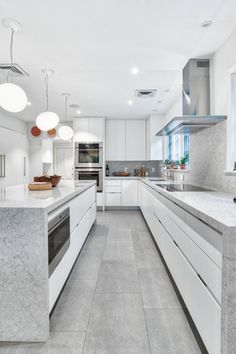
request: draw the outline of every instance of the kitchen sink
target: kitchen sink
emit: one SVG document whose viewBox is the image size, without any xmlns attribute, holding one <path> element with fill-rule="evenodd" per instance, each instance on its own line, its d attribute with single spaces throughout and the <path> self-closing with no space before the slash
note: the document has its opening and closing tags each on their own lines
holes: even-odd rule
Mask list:
<svg viewBox="0 0 236 354">
<path fill-rule="evenodd" d="M 213 191 L 210 189 L 201 187 L 189 184 L 182 184 L 166 183 L 168 184 L 157 183 L 156 185 L 161 188 L 167 191 L 172 192 L 190 192 L 207 191 Z"/>
</svg>

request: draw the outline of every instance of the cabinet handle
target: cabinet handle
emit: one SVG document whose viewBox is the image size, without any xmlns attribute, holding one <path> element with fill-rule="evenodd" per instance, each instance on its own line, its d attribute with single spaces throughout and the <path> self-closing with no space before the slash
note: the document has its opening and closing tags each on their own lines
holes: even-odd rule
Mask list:
<svg viewBox="0 0 236 354">
<path fill-rule="evenodd" d="M 0 154 L 0 178 L 2 178 L 2 154 Z"/>
<path fill-rule="evenodd" d="M 5 159 L 5 155 L 2 155 L 3 161 L 3 173 L 2 177 L 5 178 L 6 176 L 6 169 L 5 168 L 6 166 L 5 161 L 6 163 Z"/>
<path fill-rule="evenodd" d="M 200 275 L 201 274 L 197 274 L 198 277 L 205 287 L 208 288 L 207 284 L 205 282 Z"/>
<path fill-rule="evenodd" d="M 179 246 L 175 240 L 173 240 L 174 244 L 179 248 Z"/>
<path fill-rule="evenodd" d="M 26 176 L 26 158 L 24 155 L 23 160 L 23 167 L 24 165 L 23 170 L 23 176 Z"/>
</svg>

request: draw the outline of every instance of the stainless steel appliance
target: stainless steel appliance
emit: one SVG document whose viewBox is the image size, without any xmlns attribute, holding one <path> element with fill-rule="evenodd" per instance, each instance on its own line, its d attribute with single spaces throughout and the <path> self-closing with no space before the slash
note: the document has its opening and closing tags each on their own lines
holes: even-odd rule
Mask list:
<svg viewBox="0 0 236 354">
<path fill-rule="evenodd" d="M 172 118 L 168 123 L 157 132 L 156 136 L 161 136 L 179 134 L 190 134 L 209 128 L 226 119 L 226 116 L 218 115 L 210 115 L 210 59 L 190 59 L 183 70 L 183 86 L 182 93 L 183 115 L 181 116 Z"/>
<path fill-rule="evenodd" d="M 80 167 L 87 168 L 87 167 L 102 168 L 103 166 L 103 143 L 101 142 L 88 143 L 84 142 L 86 143 L 75 143 L 75 168 L 82 168 Z"/>
<path fill-rule="evenodd" d="M 102 192 L 103 190 L 103 169 L 99 168 L 91 168 L 87 169 L 83 168 L 84 169 L 80 168 L 75 170 L 75 180 L 83 181 L 84 180 L 95 180 L 97 184 L 97 190 L 98 192 Z"/>
<path fill-rule="evenodd" d="M 49 276 L 51 275 L 63 257 L 69 247 L 70 243 L 70 215 L 69 208 L 65 208 L 61 213 L 51 220 L 49 221 L 48 226 L 48 252 L 49 272 Z"/>
</svg>

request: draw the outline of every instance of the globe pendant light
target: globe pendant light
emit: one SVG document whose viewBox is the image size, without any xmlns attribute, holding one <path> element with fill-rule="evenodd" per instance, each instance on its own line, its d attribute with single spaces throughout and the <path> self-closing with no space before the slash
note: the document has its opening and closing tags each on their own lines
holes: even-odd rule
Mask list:
<svg viewBox="0 0 236 354">
<path fill-rule="evenodd" d="M 58 129 L 58 133 L 59 137 L 63 140 L 70 140 L 73 136 L 73 129 L 71 127 L 67 125 L 63 125 Z M 67 117 L 67 113 L 68 99 L 70 96 L 70 94 L 66 93 L 61 94 L 64 96 L 65 96 L 65 122 L 66 124 Z"/>
<path fill-rule="evenodd" d="M 28 102 L 26 94 L 23 89 L 19 86 L 15 84 L 8 82 L 9 76 L 9 71 L 7 77 L 7 82 L 0 85 L 0 106 L 7 111 L 14 113 L 20 112 L 26 107 Z M 21 30 L 22 26 L 18 21 L 11 19 L 6 18 L 2 20 L 2 24 L 6 27 L 11 29 L 10 53 L 11 64 L 10 65 L 10 70 L 12 69 L 13 63 L 13 45 L 14 33 Z"/>
<path fill-rule="evenodd" d="M 49 69 L 43 69 L 42 72 L 45 76 L 44 81 L 45 81 L 46 89 L 46 111 L 39 114 L 36 119 L 36 124 L 40 130 L 45 131 L 51 130 L 57 126 L 59 122 L 59 118 L 57 114 L 53 112 L 48 111 L 48 105 L 49 107 L 48 101 L 49 103 L 48 94 L 48 83 L 50 75 L 54 74 L 54 71 Z"/>
</svg>

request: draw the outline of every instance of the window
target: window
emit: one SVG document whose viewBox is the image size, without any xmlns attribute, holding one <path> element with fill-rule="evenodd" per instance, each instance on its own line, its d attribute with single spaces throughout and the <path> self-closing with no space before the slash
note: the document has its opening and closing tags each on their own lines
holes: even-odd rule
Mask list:
<svg viewBox="0 0 236 354">
<path fill-rule="evenodd" d="M 171 160 L 172 160 L 172 140 L 173 140 L 171 135 L 169 136 L 168 137 L 168 159 Z"/>
<path fill-rule="evenodd" d="M 188 135 L 175 135 L 171 136 L 168 136 L 167 153 L 168 159 L 171 160 L 178 160 L 183 156 L 188 153 L 189 153 L 189 141 L 190 139 Z"/>
</svg>

